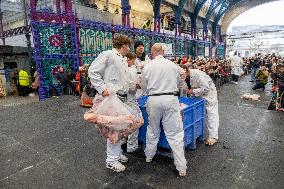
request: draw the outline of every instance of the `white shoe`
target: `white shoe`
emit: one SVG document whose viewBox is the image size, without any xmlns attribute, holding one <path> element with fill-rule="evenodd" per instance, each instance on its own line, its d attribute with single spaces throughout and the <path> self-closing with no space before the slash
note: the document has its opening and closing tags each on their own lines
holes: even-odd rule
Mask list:
<svg viewBox="0 0 284 189">
<path fill-rule="evenodd" d="M 186 176 L 186 171 L 179 171 L 179 176 L 183 177 Z"/>
<path fill-rule="evenodd" d="M 123 172 L 126 168 L 124 165 L 119 162 L 114 162 L 116 163 L 108 163 L 106 164 L 106 168 L 110 169 L 116 172 Z"/>
<path fill-rule="evenodd" d="M 235 82 L 236 85 L 238 85 L 238 82 Z"/>
<path fill-rule="evenodd" d="M 119 162 L 125 163 L 128 162 L 128 158 L 123 154 L 121 152 Z"/>
<path fill-rule="evenodd" d="M 152 162 L 152 158 L 146 158 L 146 162 L 148 163 Z"/>
</svg>

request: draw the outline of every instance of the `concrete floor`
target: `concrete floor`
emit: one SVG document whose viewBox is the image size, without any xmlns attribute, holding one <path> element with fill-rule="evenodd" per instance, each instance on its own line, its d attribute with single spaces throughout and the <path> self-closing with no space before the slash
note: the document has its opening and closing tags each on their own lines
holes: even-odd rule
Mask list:
<svg viewBox="0 0 284 189">
<path fill-rule="evenodd" d="M 264 92 L 254 92 L 261 94 L 261 102 L 245 101 L 239 98 L 243 94 L 251 91 L 252 84 L 248 82 L 248 78 L 243 78 L 239 85 L 227 84 L 219 89 L 220 135 L 220 142 L 212 148 L 200 143 L 195 151 L 186 151 L 186 158 L 188 162 L 188 175 L 184 178 L 178 177 L 172 159 L 156 156 L 151 164 L 145 163 L 143 151 L 128 156 L 130 161 L 126 164 L 127 168 L 125 172 L 117 174 L 105 168 L 105 156 L 106 142 L 92 125 L 84 121 L 82 115 L 87 110 L 79 107 L 77 97 L 67 96 L 56 98 L 52 98 L 40 103 L 35 99 L 30 97 L 17 99 L 0 99 L 0 188 L 23 188 L 27 189 L 34 188 L 64 188 L 68 189 L 77 188 L 144 188 L 217 188 L 247 188 L 284 188 L 284 113 L 266 110 L 270 100 L 269 88 Z"/>
</svg>

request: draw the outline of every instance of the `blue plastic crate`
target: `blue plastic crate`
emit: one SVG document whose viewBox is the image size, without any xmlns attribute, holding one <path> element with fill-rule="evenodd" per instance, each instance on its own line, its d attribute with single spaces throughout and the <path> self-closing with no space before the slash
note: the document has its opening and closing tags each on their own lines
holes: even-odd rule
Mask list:
<svg viewBox="0 0 284 189">
<path fill-rule="evenodd" d="M 183 120 L 184 131 L 185 135 L 184 139 L 185 147 L 188 149 L 195 149 L 196 147 L 196 139 L 199 138 L 204 141 L 204 128 L 205 106 L 205 101 L 204 99 L 194 98 L 190 98 L 180 97 L 179 99 L 180 103 L 183 103 L 189 106 L 186 108 L 181 112 Z M 148 98 L 147 96 L 143 96 L 138 99 L 138 103 L 140 107 L 144 120 L 144 125 L 140 128 L 139 133 L 139 141 L 144 143 L 145 145 L 146 143 L 146 135 L 148 123 L 148 116 L 146 110 L 146 103 Z M 159 137 L 158 147 L 162 147 L 167 149 L 171 149 L 166 139 L 166 137 L 162 128 L 161 127 L 160 139 Z M 162 123 L 161 126 L 162 127 Z"/>
</svg>

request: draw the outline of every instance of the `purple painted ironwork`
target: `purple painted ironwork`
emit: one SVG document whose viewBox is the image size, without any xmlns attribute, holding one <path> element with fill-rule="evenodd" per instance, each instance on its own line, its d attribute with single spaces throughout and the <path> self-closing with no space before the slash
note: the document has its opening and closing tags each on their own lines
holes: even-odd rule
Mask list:
<svg viewBox="0 0 284 189">
<path fill-rule="evenodd" d="M 56 0 L 56 13 L 59 14 L 61 13 L 60 0 Z"/>
<path fill-rule="evenodd" d="M 129 0 L 123 0 L 121 1 L 122 15 L 122 25 L 130 27 L 130 13 L 131 7 L 129 3 Z"/>
<path fill-rule="evenodd" d="M 60 0 L 56 0 L 56 12 L 51 11 L 53 10 L 43 9 L 36 12 L 36 0 L 30 0 L 30 10 L 31 30 L 33 34 L 34 46 L 34 58 L 36 63 L 37 69 L 39 76 L 39 99 L 42 100 L 50 96 L 50 89 L 52 86 L 52 84 L 48 83 L 44 79 L 43 74 L 43 65 L 46 61 L 51 60 L 53 61 L 60 60 L 60 62 L 73 62 L 70 68 L 74 70 L 74 71 L 78 70 L 79 65 L 78 52 L 78 40 L 77 38 L 78 34 L 75 15 L 72 11 L 72 0 L 65 0 L 65 8 L 64 13 L 61 13 L 60 4 Z M 61 43 L 53 43 L 55 39 L 60 39 L 64 37 L 70 38 L 70 44 L 66 44 L 69 43 L 65 41 L 65 48 L 69 47 L 72 49 L 66 50 L 62 49 L 62 51 L 58 50 L 55 52 L 51 51 L 46 53 L 42 53 L 43 47 L 44 44 L 41 44 L 43 34 L 40 28 L 53 28 L 55 33 L 57 34 L 53 34 L 54 38 L 49 36 L 50 44 L 58 48 L 64 44 L 63 38 Z"/>
</svg>

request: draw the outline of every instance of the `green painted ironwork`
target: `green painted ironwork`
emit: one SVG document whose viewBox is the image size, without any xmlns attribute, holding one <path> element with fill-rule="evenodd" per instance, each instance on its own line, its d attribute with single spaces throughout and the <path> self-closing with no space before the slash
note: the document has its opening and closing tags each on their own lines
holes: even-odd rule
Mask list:
<svg viewBox="0 0 284 189">
<path fill-rule="evenodd" d="M 165 44 L 168 44 L 166 45 L 171 46 L 172 50 L 175 48 L 173 48 L 175 43 L 175 39 L 171 37 L 166 37 L 165 40 Z M 173 51 L 171 55 L 175 53 Z"/>
<path fill-rule="evenodd" d="M 73 60 L 68 59 L 62 60 L 64 59 L 43 59 L 41 63 L 42 69 L 43 85 L 46 86 L 50 86 L 56 84 L 57 80 L 55 78 L 55 72 L 54 72 L 56 68 L 57 67 L 61 66 L 65 68 L 65 70 L 67 70 L 73 66 L 74 64 Z"/>
<path fill-rule="evenodd" d="M 193 57 L 194 60 L 196 57 L 196 42 L 194 41 L 189 41 L 188 44 L 188 54 Z"/>
<path fill-rule="evenodd" d="M 157 43 L 163 43 L 164 42 L 164 38 L 161 36 L 152 36 L 152 44 Z"/>
<path fill-rule="evenodd" d="M 204 55 L 206 58 L 210 57 L 210 44 L 209 43 L 205 43 L 205 47 L 203 48 L 205 48 L 205 52 L 207 51 L 207 55 L 206 53 Z"/>
<path fill-rule="evenodd" d="M 49 27 L 42 26 L 38 25 L 40 26 L 36 26 L 39 34 L 41 53 L 40 51 L 41 56 L 49 55 L 54 54 L 72 54 L 73 50 L 72 45 L 72 39 L 70 38 L 71 32 L 71 28 L 67 26 L 63 27 L 62 28 L 49 26 Z M 53 46 L 50 42 L 50 37 L 54 35 L 58 35 L 61 36 L 62 40 L 59 42 L 63 43 L 59 46 Z"/>
<path fill-rule="evenodd" d="M 185 44 L 183 39 L 177 39 L 176 43 L 175 54 L 178 56 L 184 56 L 184 54 Z"/>
<path fill-rule="evenodd" d="M 80 28 L 80 53 L 83 54 L 97 54 L 103 51 L 107 50 L 112 49 L 112 33 L 99 30 L 93 29 Z"/>
<path fill-rule="evenodd" d="M 90 64 L 95 60 L 95 57 L 93 57 L 83 56 L 82 58 L 82 62 L 85 64 L 83 65 Z"/>
<path fill-rule="evenodd" d="M 199 42 L 198 45 L 198 55 L 202 57 L 204 57 L 205 49 L 205 43 L 203 42 Z"/>
<path fill-rule="evenodd" d="M 80 28 L 79 32 L 80 38 L 80 50 L 79 54 L 81 54 L 83 64 L 89 64 L 94 60 L 94 56 L 96 56 L 103 51 L 112 49 L 112 34 L 111 32 L 98 30 L 96 28 L 92 29 L 88 28 Z"/>
<path fill-rule="evenodd" d="M 219 44 L 217 47 L 216 52 L 217 57 L 220 57 L 221 58 L 225 56 L 225 46 L 223 44 Z"/>
</svg>

